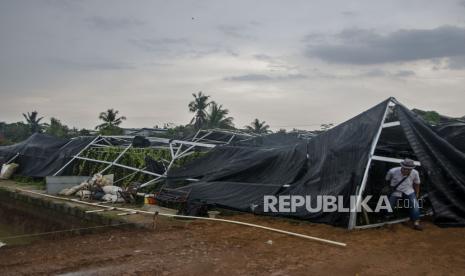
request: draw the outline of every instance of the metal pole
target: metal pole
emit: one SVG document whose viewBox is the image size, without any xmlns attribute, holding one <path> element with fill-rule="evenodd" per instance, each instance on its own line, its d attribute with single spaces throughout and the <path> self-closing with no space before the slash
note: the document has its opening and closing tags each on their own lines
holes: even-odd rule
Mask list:
<svg viewBox="0 0 465 276">
<path fill-rule="evenodd" d="M 119 179 L 114 181 L 113 184 L 117 183 L 125 179 L 134 175 L 138 173 L 142 170 L 144 170 L 147 168 L 145 167 L 142 168 L 137 171 L 134 171 L 134 172 L 127 175 Z"/>
<path fill-rule="evenodd" d="M 116 164 L 121 157 L 132 147 L 132 143 L 128 145 L 115 159 L 112 163 L 113 164 L 110 164 L 98 173 L 101 174 L 110 168 L 115 164 Z"/>
<path fill-rule="evenodd" d="M 384 123 L 387 116 L 392 98 L 387 102 L 384 114 L 379 126 L 376 134 L 372 142 L 371 147 L 368 158 L 361 184 L 360 183 L 360 188 L 357 195 L 356 201 L 350 213 L 348 229 L 351 230 L 356 226 L 357 211 L 361 202 L 361 198 L 363 194 L 366 185 L 371 164 L 373 155 L 377 145 L 380 135 L 381 135 L 382 127 Z"/>
<path fill-rule="evenodd" d="M 16 155 L 6 162 L 6 164 L 8 164 L 15 160 L 20 154 L 19 151 Z"/>
<path fill-rule="evenodd" d="M 139 186 L 139 189 L 145 187 L 156 183 L 160 181 L 161 179 L 162 181 L 162 177 L 157 177 L 157 178 L 150 180 L 144 183 Z"/>
<path fill-rule="evenodd" d="M 69 165 L 87 149 L 96 141 L 101 137 L 99 136 L 97 136 L 77 154 L 73 156 L 73 158 L 69 161 L 61 168 L 56 172 L 52 175 L 54 176 L 56 176 L 60 173 Z"/>
<path fill-rule="evenodd" d="M 116 163 L 112 165 L 113 166 L 125 168 L 134 171 L 139 171 L 139 172 L 155 176 L 160 177 L 158 176 L 163 177 L 163 175 L 162 175 L 145 170 L 143 170 L 136 168 L 120 164 Z M 112 164 L 112 162 L 107 161 L 99 160 L 83 157 L 77 156 L 76 159 L 84 160 L 94 162 L 108 164 Z"/>
</svg>

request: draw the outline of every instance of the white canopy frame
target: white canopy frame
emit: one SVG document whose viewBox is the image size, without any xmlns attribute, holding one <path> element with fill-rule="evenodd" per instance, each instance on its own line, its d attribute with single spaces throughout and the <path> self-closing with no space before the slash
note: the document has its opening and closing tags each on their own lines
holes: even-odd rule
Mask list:
<svg viewBox="0 0 465 276">
<path fill-rule="evenodd" d="M 105 168 L 98 172 L 102 174 L 113 167 L 119 167 L 134 171 L 130 175 L 141 173 L 155 177 L 139 186 L 142 188 L 154 184 L 166 178 L 169 171 L 176 161 L 194 153 L 196 149 L 201 148 L 205 150 L 210 150 L 219 145 L 229 144 L 234 138 L 236 133 L 232 131 L 222 131 L 232 135 L 227 142 L 208 139 L 206 138 L 216 130 L 199 130 L 192 139 L 192 141 L 180 140 L 173 140 L 165 138 L 153 137 L 144 137 L 152 143 L 162 144 L 157 146 L 150 146 L 150 148 L 159 149 L 169 149 L 171 160 L 163 160 L 169 163 L 165 167 L 165 171 L 161 174 L 148 171 L 146 167 L 140 168 L 117 163 L 133 146 L 133 140 L 135 136 L 104 136 L 100 135 L 95 138 L 79 152 L 75 155 L 62 167 L 53 174 L 54 177 L 61 173 L 76 160 L 84 160 L 86 161 L 107 164 Z M 100 147 L 120 147 L 122 150 L 115 159 L 111 161 L 95 159 L 82 156 L 84 152 L 90 148 L 98 148 Z M 114 181 L 114 184 L 125 179 L 130 176 L 127 175 Z M 188 181 L 199 181 L 196 179 L 185 179 Z M 241 132 L 240 135 L 246 135 Z"/>
<path fill-rule="evenodd" d="M 361 207 L 362 197 L 366 187 L 371 166 L 372 161 L 377 161 L 393 163 L 399 164 L 403 160 L 400 159 L 389 157 L 374 155 L 377 146 L 383 129 L 393 127 L 400 127 L 400 121 L 389 122 L 385 122 L 388 116 L 390 111 L 399 103 L 395 98 L 391 98 L 388 102 L 382 119 L 377 132 L 372 142 L 367 163 L 365 169 L 362 180 L 360 184 L 356 190 L 356 198 L 354 206 L 351 206 L 351 209 L 348 227 L 349 230 L 356 229 L 364 229 L 378 227 L 389 224 L 397 223 L 402 222 L 408 220 L 408 218 L 404 218 L 398 219 L 394 221 L 388 221 L 380 223 L 361 225 L 357 225 L 357 217 L 358 213 L 357 210 L 360 210 Z M 414 161 L 416 166 L 421 166 L 421 163 L 418 161 Z"/>
</svg>

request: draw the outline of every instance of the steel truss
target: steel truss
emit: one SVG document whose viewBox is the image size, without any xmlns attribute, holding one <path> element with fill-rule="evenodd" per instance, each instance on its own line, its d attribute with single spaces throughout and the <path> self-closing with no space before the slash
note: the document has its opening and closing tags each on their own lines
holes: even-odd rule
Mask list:
<svg viewBox="0 0 465 276">
<path fill-rule="evenodd" d="M 385 111 L 377 132 L 372 142 L 367 162 L 362 180 L 360 184 L 356 190 L 356 198 L 355 205 L 350 207 L 351 209 L 348 227 L 349 230 L 356 229 L 364 229 L 368 228 L 379 227 L 383 225 L 388 224 L 396 223 L 408 220 L 408 218 L 404 218 L 394 221 L 389 221 L 381 223 L 363 225 L 359 226 L 356 225 L 357 221 L 357 210 L 360 210 L 362 200 L 362 196 L 365 190 L 372 161 L 374 160 L 377 161 L 395 163 L 400 165 L 401 159 L 374 155 L 380 137 L 383 129 L 393 127 L 400 127 L 400 121 L 390 122 L 385 122 L 389 114 L 397 104 L 399 106 L 399 102 L 394 98 L 390 98 L 389 102 L 387 103 Z M 421 166 L 421 163 L 418 161 L 414 161 L 416 166 Z"/>
<path fill-rule="evenodd" d="M 165 171 L 161 174 L 148 171 L 146 168 L 138 168 L 118 163 L 119 161 L 129 149 L 133 148 L 133 140 L 135 136 L 97 136 L 79 152 L 75 155 L 62 167 L 53 174 L 53 176 L 57 176 L 76 160 L 82 160 L 104 164 L 108 164 L 104 169 L 98 172 L 102 174 L 113 167 L 119 167 L 134 171 L 131 175 L 138 173 L 142 173 L 154 177 L 152 180 L 141 184 L 140 188 L 154 184 L 166 178 L 168 173 L 175 161 L 194 153 L 197 148 L 209 150 L 223 143 L 205 143 L 203 139 L 212 133 L 209 132 L 200 134 L 199 130 L 192 141 L 176 140 L 172 140 L 164 138 L 152 137 L 144 137 L 157 146 L 151 146 L 148 148 L 159 149 L 166 149 L 170 151 L 171 160 L 166 160 L 169 164 L 165 169 Z M 106 148 L 109 147 L 117 147 L 123 149 L 113 161 L 95 159 L 82 156 L 82 155 L 87 149 L 94 148 Z M 128 174 L 120 179 L 114 181 L 114 183 L 120 182 L 128 177 Z M 189 181 L 198 181 L 195 179 L 186 179 Z"/>
</svg>

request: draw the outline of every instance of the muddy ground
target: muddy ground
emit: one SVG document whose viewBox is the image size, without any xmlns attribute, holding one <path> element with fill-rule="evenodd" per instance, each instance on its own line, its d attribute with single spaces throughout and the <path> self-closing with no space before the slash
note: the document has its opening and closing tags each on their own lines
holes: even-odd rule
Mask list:
<svg viewBox="0 0 465 276">
<path fill-rule="evenodd" d="M 91 275 L 244 275 L 389 275 L 397 274 L 407 275 L 465 275 L 465 228 L 439 228 L 430 223 L 425 223 L 425 230 L 421 232 L 415 231 L 404 225 L 396 225 L 377 229 L 350 231 L 325 225 L 321 225 L 247 215 L 238 215 L 226 218 L 254 223 L 348 243 L 347 247 L 343 248 L 247 227 L 222 223 L 202 221 L 189 222 L 164 218 L 158 222 L 156 231 L 114 229 L 103 232 L 79 236 L 49 237 L 29 245 L 0 248 L 0 275 L 34 274 Z"/>
</svg>

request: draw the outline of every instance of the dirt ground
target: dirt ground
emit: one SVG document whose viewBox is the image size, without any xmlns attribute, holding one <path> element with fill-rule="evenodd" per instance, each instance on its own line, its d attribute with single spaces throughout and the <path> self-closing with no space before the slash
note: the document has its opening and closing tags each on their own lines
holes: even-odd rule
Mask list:
<svg viewBox="0 0 465 276">
<path fill-rule="evenodd" d="M 264 225 L 347 243 L 348 247 L 344 248 L 248 227 L 223 223 L 203 221 L 184 221 L 169 219 L 158 220 L 156 231 L 142 230 L 126 230 L 114 229 L 103 232 L 78 236 L 57 237 L 33 242 L 34 244 L 0 248 L 0 275 L 34 274 L 73 275 L 256 275 L 391 275 L 395 274 L 410 275 L 465 275 L 465 228 L 439 228 L 430 223 L 425 223 L 425 230 L 421 232 L 415 231 L 404 225 L 396 225 L 377 229 L 350 231 L 325 225 L 321 225 L 249 215 L 237 215 L 227 218 Z"/>
</svg>

